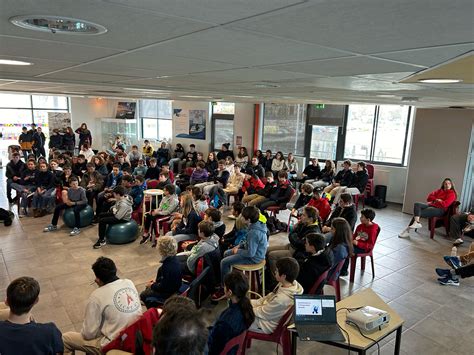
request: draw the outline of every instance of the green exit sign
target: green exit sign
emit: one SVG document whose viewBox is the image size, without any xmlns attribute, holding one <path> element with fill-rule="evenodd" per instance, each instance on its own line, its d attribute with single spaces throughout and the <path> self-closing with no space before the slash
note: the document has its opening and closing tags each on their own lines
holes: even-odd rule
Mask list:
<svg viewBox="0 0 474 355">
<path fill-rule="evenodd" d="M 325 108 L 325 104 L 316 104 L 313 106 L 317 109 L 324 109 Z"/>
</svg>

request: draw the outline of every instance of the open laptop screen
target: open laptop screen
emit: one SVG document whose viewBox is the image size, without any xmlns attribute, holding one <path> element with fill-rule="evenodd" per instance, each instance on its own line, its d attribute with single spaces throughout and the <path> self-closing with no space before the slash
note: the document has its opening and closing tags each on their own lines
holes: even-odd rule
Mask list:
<svg viewBox="0 0 474 355">
<path fill-rule="evenodd" d="M 310 295 L 295 295 L 295 316 L 294 318 L 295 322 L 309 322 L 315 324 L 322 323 L 320 324 L 332 323 L 336 323 L 336 304 L 334 296 Z"/>
</svg>

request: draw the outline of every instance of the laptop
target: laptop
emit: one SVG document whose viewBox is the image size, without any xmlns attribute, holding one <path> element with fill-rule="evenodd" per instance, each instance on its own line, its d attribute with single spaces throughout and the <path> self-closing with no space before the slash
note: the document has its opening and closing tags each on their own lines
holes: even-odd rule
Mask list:
<svg viewBox="0 0 474 355">
<path fill-rule="evenodd" d="M 337 323 L 336 310 L 336 303 L 335 296 L 313 295 L 295 295 L 294 319 L 296 330 L 301 341 L 337 341 L 344 342 L 345 338 L 342 333 Z"/>
</svg>

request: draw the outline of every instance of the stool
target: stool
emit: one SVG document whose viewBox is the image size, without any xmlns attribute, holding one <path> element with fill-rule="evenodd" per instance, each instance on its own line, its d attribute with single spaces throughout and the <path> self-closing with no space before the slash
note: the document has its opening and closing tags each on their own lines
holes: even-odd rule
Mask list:
<svg viewBox="0 0 474 355">
<path fill-rule="evenodd" d="M 94 212 L 91 206 L 87 204 L 87 206 L 80 210 L 79 214 L 80 216 L 80 228 L 82 228 L 88 226 L 92 223 L 94 215 Z M 70 228 L 73 228 L 75 225 L 75 218 L 73 208 L 68 208 L 64 210 L 62 218 L 64 223 Z"/>
<path fill-rule="evenodd" d="M 108 243 L 113 244 L 124 244 L 132 242 L 137 239 L 138 231 L 138 224 L 134 220 L 130 220 L 130 221 L 123 223 L 109 225 L 106 231 L 106 236 Z"/>
<path fill-rule="evenodd" d="M 254 295 L 260 298 L 265 296 L 265 269 L 266 261 L 264 258 L 260 263 L 256 264 L 240 264 L 232 265 L 232 268 L 241 271 L 248 277 L 249 281 L 249 286 L 250 290 L 247 292 L 251 295 Z M 258 294 L 259 286 L 258 280 L 259 276 L 259 272 L 263 273 L 262 274 L 262 294 Z M 252 277 L 254 273 L 256 273 L 255 278 Z"/>
<path fill-rule="evenodd" d="M 149 190 L 144 190 L 144 195 L 142 205 L 142 217 L 141 226 L 143 229 L 145 219 L 145 215 L 153 210 L 153 205 L 152 200 L 154 196 L 155 198 L 155 207 L 157 208 L 159 204 L 159 199 L 162 194 L 163 196 L 163 190 L 159 189 L 147 189 Z M 147 209 L 147 202 L 149 202 L 149 209 Z"/>
</svg>

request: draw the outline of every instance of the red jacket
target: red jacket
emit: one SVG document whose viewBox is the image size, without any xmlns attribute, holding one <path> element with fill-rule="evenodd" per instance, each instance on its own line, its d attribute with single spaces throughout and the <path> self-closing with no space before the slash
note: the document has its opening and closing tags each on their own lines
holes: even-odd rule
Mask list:
<svg viewBox="0 0 474 355">
<path fill-rule="evenodd" d="M 442 208 L 446 211 L 449 207 L 456 199 L 456 194 L 454 190 L 449 190 L 439 189 L 430 193 L 427 198 L 428 205 L 438 208 Z M 441 201 L 434 201 L 438 199 L 443 200 Z"/>
<path fill-rule="evenodd" d="M 250 194 L 256 193 L 256 191 L 264 188 L 265 186 L 262 181 L 258 178 L 251 177 L 249 180 L 245 179 L 243 183 L 242 190 L 244 192 L 248 191 L 249 195 Z"/>
<path fill-rule="evenodd" d="M 325 198 L 320 198 L 316 201 L 313 197 L 311 199 L 307 205 L 308 206 L 310 206 L 314 207 L 318 210 L 319 214 L 320 217 L 323 222 L 326 221 L 329 216 L 331 212 L 331 208 L 329 203 L 327 199 Z"/>
<path fill-rule="evenodd" d="M 367 226 L 363 224 L 358 225 L 353 235 L 353 239 L 358 241 L 357 246 L 358 247 L 368 252 L 372 250 L 375 244 L 379 227 L 377 224 L 373 223 L 372 225 Z"/>
</svg>

